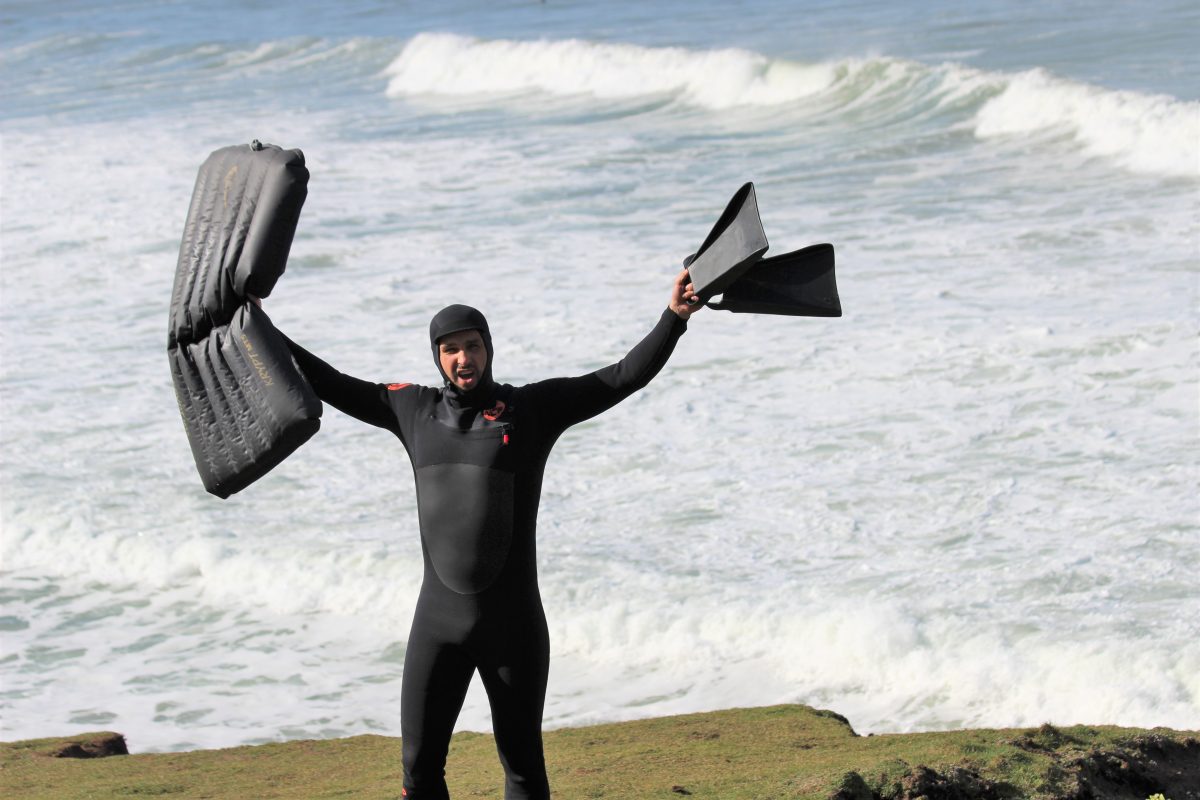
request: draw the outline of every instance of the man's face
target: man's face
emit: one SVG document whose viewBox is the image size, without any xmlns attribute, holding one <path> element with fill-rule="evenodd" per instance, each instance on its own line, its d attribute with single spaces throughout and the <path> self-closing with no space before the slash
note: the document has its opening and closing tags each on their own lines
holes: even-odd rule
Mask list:
<svg viewBox="0 0 1200 800">
<path fill-rule="evenodd" d="M 448 378 L 459 388 L 464 391 L 469 391 L 477 386 L 483 375 L 487 365 L 487 351 L 479 330 L 468 330 L 443 336 L 438 343 L 438 353 L 440 366 Z"/>
</svg>

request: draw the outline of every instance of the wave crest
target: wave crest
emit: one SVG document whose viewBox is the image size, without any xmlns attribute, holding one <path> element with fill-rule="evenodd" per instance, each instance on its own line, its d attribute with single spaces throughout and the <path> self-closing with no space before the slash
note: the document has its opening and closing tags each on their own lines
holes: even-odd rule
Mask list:
<svg viewBox="0 0 1200 800">
<path fill-rule="evenodd" d="M 1114 91 L 1058 78 L 1039 68 L 1011 76 L 1000 93 L 985 103 L 976 116 L 975 134 L 982 138 L 1039 134 L 1058 130 L 1068 132 L 1081 144 L 1086 154 L 1111 158 L 1132 171 L 1200 178 L 1200 104 L 1180 101 L 1161 95 L 1148 95 L 1130 91 Z"/>
<path fill-rule="evenodd" d="M 1041 68 L 1019 73 L 990 72 L 952 63 L 933 66 L 896 58 L 847 59 L 811 64 L 773 58 L 741 49 L 698 51 L 578 40 L 484 40 L 446 33 L 422 33 L 411 39 L 385 70 L 388 95 L 507 96 L 543 93 L 556 96 L 590 96 L 604 101 L 664 96 L 680 103 L 713 111 L 742 107 L 794 106 L 806 116 L 828 117 L 852 125 L 886 126 L 915 120 L 945 128 L 967 127 L 981 140 L 1004 136 L 1043 138 L 1047 132 L 1068 132 L 1086 155 L 1106 157 L 1128 170 L 1171 176 L 1200 177 L 1200 103 L 1130 91 L 1116 91 L 1056 77 Z"/>
<path fill-rule="evenodd" d="M 681 48 L 649 48 L 627 44 L 592 43 L 580 40 L 536 41 L 482 40 L 451 34 L 422 33 L 410 40 L 384 73 L 389 76 L 388 95 L 433 94 L 457 95 L 540 92 L 562 95 L 586 94 L 605 99 L 621 99 L 661 94 L 680 96 L 686 102 L 710 109 L 723 109 L 738 105 L 774 105 L 799 99 L 827 89 L 837 78 L 832 64 L 808 66 L 768 58 L 739 48 L 694 52 Z"/>
</svg>

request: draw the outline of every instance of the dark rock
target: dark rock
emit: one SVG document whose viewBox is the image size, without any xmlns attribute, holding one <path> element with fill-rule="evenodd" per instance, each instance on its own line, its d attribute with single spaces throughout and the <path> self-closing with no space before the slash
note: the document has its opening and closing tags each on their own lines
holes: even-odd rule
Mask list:
<svg viewBox="0 0 1200 800">
<path fill-rule="evenodd" d="M 72 758 L 97 758 L 130 754 L 123 734 L 110 734 L 92 735 L 87 738 L 71 740 L 64 742 L 48 753 L 51 757 Z"/>
</svg>

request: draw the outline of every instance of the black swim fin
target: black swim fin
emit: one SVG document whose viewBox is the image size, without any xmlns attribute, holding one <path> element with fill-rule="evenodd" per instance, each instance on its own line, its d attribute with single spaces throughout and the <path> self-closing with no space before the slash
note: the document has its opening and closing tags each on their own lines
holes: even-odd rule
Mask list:
<svg viewBox="0 0 1200 800">
<path fill-rule="evenodd" d="M 684 265 L 688 270 L 696 293 L 702 301 L 723 292 L 757 261 L 769 247 L 761 222 L 753 183 L 748 182 L 737 191 L 696 253 L 685 260 Z"/>
<path fill-rule="evenodd" d="M 741 276 L 726 288 L 720 301 L 707 303 L 710 308 L 740 313 L 752 313 L 823 317 L 841 317 L 842 312 L 835 279 L 833 244 L 814 245 L 789 253 L 753 262 Z"/>
</svg>

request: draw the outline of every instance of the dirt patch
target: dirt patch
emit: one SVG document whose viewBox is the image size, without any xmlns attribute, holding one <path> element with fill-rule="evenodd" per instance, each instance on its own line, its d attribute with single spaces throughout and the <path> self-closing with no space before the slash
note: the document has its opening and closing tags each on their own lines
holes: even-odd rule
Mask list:
<svg viewBox="0 0 1200 800">
<path fill-rule="evenodd" d="M 1127 740 L 1116 747 L 1083 749 L 1082 741 L 1048 725 L 1009 742 L 1025 750 L 1053 758 L 1034 794 L 1048 800 L 1143 800 L 1159 792 L 1171 800 L 1200 800 L 1200 741 L 1194 738 L 1179 740 L 1151 733 Z M 971 768 L 956 766 L 939 771 L 926 766 L 912 767 L 897 759 L 882 773 L 865 777 L 856 772 L 845 773 L 829 800 L 1012 800 L 1029 796 L 1010 783 L 989 780 Z"/>
<path fill-rule="evenodd" d="M 1071 759 L 1064 764 L 1064 778 L 1054 800 L 1143 800 L 1151 794 L 1161 793 L 1173 800 L 1200 800 L 1200 741 L 1190 738 L 1181 741 L 1151 734 L 1130 740 L 1123 747 L 1101 750 L 1095 750 Z"/>
<path fill-rule="evenodd" d="M 973 770 L 961 767 L 951 767 L 942 773 L 925 766 L 917 766 L 900 775 L 891 777 L 884 776 L 872 786 L 856 772 L 847 773 L 842 779 L 837 790 L 830 796 L 830 800 L 1010 800 L 1021 796 L 1019 792 L 1009 784 L 988 780 Z"/>
</svg>

